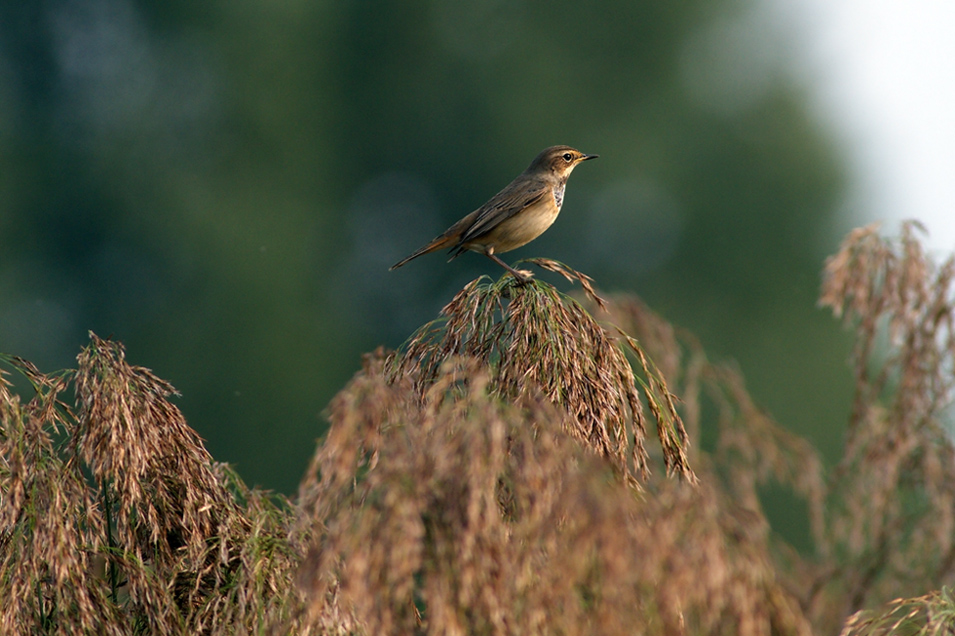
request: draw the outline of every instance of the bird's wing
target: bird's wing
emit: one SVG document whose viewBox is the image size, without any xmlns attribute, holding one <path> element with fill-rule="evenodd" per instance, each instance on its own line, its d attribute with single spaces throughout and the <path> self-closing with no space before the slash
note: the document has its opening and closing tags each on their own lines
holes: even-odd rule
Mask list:
<svg viewBox="0 0 955 636">
<path fill-rule="evenodd" d="M 518 184 L 516 182 L 509 185 L 478 210 L 475 220 L 462 234 L 457 245 L 462 245 L 474 240 L 487 233 L 502 222 L 541 200 L 549 191 L 548 184 L 539 181 L 528 188 L 526 182 Z"/>
</svg>

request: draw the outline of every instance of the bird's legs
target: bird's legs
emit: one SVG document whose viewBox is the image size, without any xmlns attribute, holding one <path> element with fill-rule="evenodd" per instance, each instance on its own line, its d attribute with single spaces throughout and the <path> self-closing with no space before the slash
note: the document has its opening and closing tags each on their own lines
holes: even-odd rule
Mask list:
<svg viewBox="0 0 955 636">
<path fill-rule="evenodd" d="M 493 249 L 490 249 L 485 252 L 485 255 L 497 263 L 514 276 L 519 285 L 523 285 L 527 283 L 531 280 L 531 276 L 522 273 L 514 269 L 493 253 Z"/>
</svg>

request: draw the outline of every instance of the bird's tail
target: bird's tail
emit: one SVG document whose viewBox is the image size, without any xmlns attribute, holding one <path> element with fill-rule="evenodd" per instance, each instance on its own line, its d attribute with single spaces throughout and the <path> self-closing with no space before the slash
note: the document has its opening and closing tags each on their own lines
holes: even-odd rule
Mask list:
<svg viewBox="0 0 955 636">
<path fill-rule="evenodd" d="M 443 235 L 436 238 L 426 245 L 413 253 L 409 256 L 390 267 L 389 271 L 396 269 L 404 265 L 410 261 L 418 257 L 435 251 L 454 246 L 457 237 Z"/>
</svg>

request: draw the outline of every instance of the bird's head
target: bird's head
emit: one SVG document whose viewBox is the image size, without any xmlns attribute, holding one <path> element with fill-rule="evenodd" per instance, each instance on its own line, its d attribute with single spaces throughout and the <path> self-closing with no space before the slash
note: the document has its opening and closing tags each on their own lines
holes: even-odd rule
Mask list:
<svg viewBox="0 0 955 636">
<path fill-rule="evenodd" d="M 588 155 L 568 146 L 561 145 L 549 147 L 537 155 L 528 168 L 527 172 L 542 172 L 551 174 L 560 179 L 566 179 L 577 164 L 587 160 L 597 158 L 599 155 Z"/>
</svg>

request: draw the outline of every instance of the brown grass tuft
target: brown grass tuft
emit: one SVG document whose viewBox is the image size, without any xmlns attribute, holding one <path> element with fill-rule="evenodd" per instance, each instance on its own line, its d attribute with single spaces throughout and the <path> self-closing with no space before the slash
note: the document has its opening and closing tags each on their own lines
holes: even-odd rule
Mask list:
<svg viewBox="0 0 955 636">
<path fill-rule="evenodd" d="M 660 361 L 661 371 L 681 398 L 683 418 L 690 433 L 690 449 L 698 449 L 701 428 L 706 426 L 716 430 L 716 453 L 702 466 L 699 451 L 691 458 L 698 471 L 708 467 L 715 471 L 704 478 L 721 487 L 735 504 L 758 515 L 761 523 L 766 523 L 757 488 L 772 481 L 787 487 L 806 500 L 814 539 L 821 541 L 824 530 L 825 482 L 823 465 L 816 451 L 808 442 L 789 432 L 756 404 L 747 391 L 742 375 L 733 363 L 715 363 L 710 361 L 695 336 L 685 330 L 675 328 L 633 295 L 617 295 L 608 300 L 606 312 L 611 321 L 637 336 L 653 359 Z M 703 422 L 702 406 L 707 401 L 716 411 L 716 421 Z"/>
<path fill-rule="evenodd" d="M 398 352 L 377 352 L 328 408 L 331 426 L 301 484 L 298 505 L 247 487 L 225 466 L 215 463 L 172 403 L 173 388 L 146 369 L 128 365 L 121 345 L 92 336 L 76 370 L 45 375 L 26 360 L 0 355 L 0 362 L 26 377 L 36 390 L 27 402 L 17 396 L 0 369 L 0 596 L 0 633 L 63 634 L 705 634 L 843 634 L 948 633 L 955 617 L 948 587 L 955 573 L 955 451 L 943 424 L 955 384 L 955 337 L 953 333 L 955 260 L 936 265 L 919 244 L 914 223 L 896 240 L 881 238 L 872 227 L 854 231 L 827 264 L 821 302 L 854 328 L 855 395 L 844 457 L 828 472 L 811 446 L 776 423 L 750 396 L 734 365 L 710 361 L 694 336 L 669 324 L 632 296 L 598 297 L 586 275 L 544 258 L 535 263 L 583 286 L 586 306 L 611 327 L 598 324 L 584 307 L 541 282 L 472 281 Z M 806 499 L 815 552 L 801 555 L 773 533 L 762 509 L 758 488 L 770 480 Z M 707 453 L 698 442 L 702 431 L 714 430 L 715 450 Z M 661 444 L 646 444 L 647 408 Z"/>
<path fill-rule="evenodd" d="M 397 380 L 404 376 L 414 377 L 414 390 L 423 395 L 431 388 L 444 362 L 461 356 L 477 358 L 488 370 L 490 390 L 504 401 L 517 402 L 524 396 L 540 394 L 562 409 L 564 426 L 574 437 L 606 459 L 633 484 L 646 478 L 649 468 L 646 446 L 646 418 L 641 397 L 645 399 L 654 418 L 667 470 L 691 480 L 695 479 L 686 458 L 687 436 L 665 380 L 632 337 L 619 339 L 593 319 L 581 305 L 544 282 L 534 281 L 519 287 L 507 276 L 493 283 L 482 277 L 469 283 L 442 311 L 442 317 L 422 327 L 389 362 L 391 377 Z M 587 280 L 583 275 L 540 258 L 572 278 Z M 624 350 L 632 352 L 644 375 L 636 376 Z"/>
<path fill-rule="evenodd" d="M 0 371 L 0 530 L 4 539 L 0 555 L 0 633 L 124 634 L 107 586 L 88 586 L 88 573 L 93 569 L 95 552 L 89 549 L 105 536 L 105 525 L 77 462 L 62 459 L 54 441 L 70 424 L 58 401 L 69 385 L 67 376 L 43 376 L 33 365 L 18 358 L 6 359 L 25 374 L 38 390 L 36 396 L 26 404 L 22 403 Z"/>
<path fill-rule="evenodd" d="M 909 636 L 930 636 L 951 634 L 955 619 L 955 599 L 950 588 L 943 587 L 939 590 L 919 597 L 904 599 L 900 598 L 888 603 L 883 612 L 879 613 L 860 611 L 851 616 L 846 622 L 840 636 L 886 636 L 898 634 Z"/>
<path fill-rule="evenodd" d="M 300 578 L 313 615 L 327 614 L 329 601 L 352 610 L 367 634 L 529 634 L 658 634 L 703 633 L 726 634 L 811 633 L 794 599 L 775 582 L 765 542 L 766 526 L 750 527 L 749 517 L 724 510 L 718 494 L 677 481 L 662 481 L 640 496 L 611 473 L 610 466 L 585 448 L 565 427 L 566 414 L 542 395 L 524 391 L 511 401 L 500 399 L 484 360 L 462 357 L 446 359 L 436 371 L 424 370 L 431 384 L 423 393 L 410 389 L 423 381 L 412 368 L 395 380 L 391 361 L 378 356 L 337 396 L 330 409 L 331 431 L 315 457 L 300 494 L 304 518 L 312 520 L 313 542 Z"/>
<path fill-rule="evenodd" d="M 955 448 L 943 422 L 944 409 L 951 404 L 955 363 L 955 296 L 952 285 L 955 261 L 951 256 L 939 266 L 923 250 L 915 234 L 924 229 L 915 222 L 904 223 L 900 239 L 880 238 L 875 226 L 855 230 L 845 239 L 838 253 L 828 260 L 820 303 L 855 328 L 856 339 L 853 354 L 856 387 L 845 452 L 831 479 L 830 528 L 822 553 L 840 558 L 840 563 L 827 572 L 826 593 L 838 599 L 845 611 L 852 612 L 916 591 L 924 591 L 955 577 Z"/>
<path fill-rule="evenodd" d="M 916 237 L 917 223 L 904 224 L 900 239 L 880 238 L 874 226 L 853 231 L 827 263 L 820 302 L 854 328 L 855 340 L 852 363 L 857 382 L 844 456 L 834 470 L 826 471 L 810 444 L 786 431 L 753 403 L 737 370 L 730 365 L 710 363 L 693 336 L 671 326 L 630 297 L 611 298 L 608 309 L 613 321 L 639 338 L 684 402 L 683 418 L 694 442 L 703 424 L 701 403 L 709 401 L 718 412 L 717 452 L 710 458 L 692 458 L 703 483 L 713 486 L 765 522 L 756 487 L 771 478 L 806 499 L 815 551 L 808 559 L 777 540 L 773 541 L 776 573 L 799 598 L 802 609 L 821 633 L 835 632 L 847 616 L 855 614 L 852 633 L 864 633 L 863 625 L 884 625 L 879 612 L 857 614 L 863 608 L 875 608 L 893 598 L 925 592 L 955 576 L 955 449 L 942 421 L 955 383 L 955 336 L 953 332 L 955 262 L 951 257 L 938 266 L 924 251 Z"/>
<path fill-rule="evenodd" d="M 121 345 L 91 335 L 91 345 L 80 354 L 78 371 L 46 376 L 21 359 L 6 359 L 33 382 L 37 395 L 24 406 L 4 382 L 0 387 L 2 449 L 0 533 L 5 537 L 0 580 L 0 594 L 11 600 L 0 609 L 1 633 L 114 634 L 204 634 L 247 633 L 287 617 L 295 589 L 289 583 L 298 558 L 289 541 L 289 506 L 263 493 L 248 490 L 227 467 L 214 463 L 178 410 L 167 399 L 175 390 L 146 369 L 127 365 Z M 61 398 L 73 388 L 79 406 L 74 409 Z"/>
</svg>

